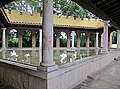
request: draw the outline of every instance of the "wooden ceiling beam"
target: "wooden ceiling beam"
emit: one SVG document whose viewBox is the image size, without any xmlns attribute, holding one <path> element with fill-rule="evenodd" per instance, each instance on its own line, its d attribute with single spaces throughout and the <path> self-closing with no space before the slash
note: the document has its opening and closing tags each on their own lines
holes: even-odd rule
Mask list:
<svg viewBox="0 0 120 89">
<path fill-rule="evenodd" d="M 117 0 L 113 0 L 109 1 L 111 0 L 106 0 L 105 2 L 98 5 L 100 9 L 101 8 L 102 8 L 106 6 L 107 4 L 107 6 Z"/>
<path fill-rule="evenodd" d="M 120 7 L 115 7 L 117 8 L 114 8 L 110 10 L 104 11 L 108 14 L 114 12 L 120 9 Z"/>
<path fill-rule="evenodd" d="M 1 0 L 0 4 L 0 8 L 9 3 L 13 1 L 16 1 L 14 0 Z"/>
<path fill-rule="evenodd" d="M 92 2 L 96 4 L 102 1 L 103 0 L 91 0 Z"/>
<path fill-rule="evenodd" d="M 101 8 L 99 9 L 103 9 L 104 13 L 105 12 L 111 9 L 111 8 L 118 7 L 120 6 L 120 3 L 116 3 L 106 8 Z"/>
<path fill-rule="evenodd" d="M 102 19 L 108 19 L 110 18 L 99 9 L 90 1 L 86 0 L 72 0 L 74 1 L 78 4 L 82 6 L 93 13 L 100 17 Z M 100 12 L 102 14 L 99 14 Z M 99 10 L 99 13 L 98 12 Z"/>
<path fill-rule="evenodd" d="M 114 20 L 107 15 L 93 3 L 89 0 L 73 0 L 73 1 L 82 6 L 97 16 L 104 20 L 110 20 L 112 24 L 114 27 L 119 29 L 120 27 Z"/>
<path fill-rule="evenodd" d="M 120 14 L 120 10 L 118 10 L 114 12 L 108 14 L 108 16 L 112 17 L 113 16 L 117 16 L 118 14 L 119 12 Z"/>
<path fill-rule="evenodd" d="M 113 19 L 120 19 L 120 14 L 116 16 L 112 16 Z"/>
<path fill-rule="evenodd" d="M 4 27 L 4 25 L 0 20 L 0 26 L 3 27 Z"/>
</svg>

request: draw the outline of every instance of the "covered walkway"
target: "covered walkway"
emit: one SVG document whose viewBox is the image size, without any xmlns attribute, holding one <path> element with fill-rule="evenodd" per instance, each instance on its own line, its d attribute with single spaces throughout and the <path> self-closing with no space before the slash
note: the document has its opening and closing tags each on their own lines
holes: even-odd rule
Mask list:
<svg viewBox="0 0 120 89">
<path fill-rule="evenodd" d="M 120 89 L 120 69 L 119 71 L 120 67 L 120 61 L 118 60 L 117 62 L 116 60 L 114 61 L 106 67 L 100 71 L 93 75 L 88 77 L 88 79 L 75 87 L 72 89 Z"/>
<path fill-rule="evenodd" d="M 109 40 L 108 41 L 109 31 L 109 23 L 113 22 L 112 26 L 114 26 L 118 29 L 115 30 L 120 30 L 118 24 L 116 25 L 114 23 L 117 23 L 119 19 L 116 21 L 117 20 L 112 21 L 112 19 L 106 18 L 105 19 L 106 15 L 103 19 L 104 21 L 103 38 L 103 48 L 101 51 L 100 55 L 92 56 L 84 58 L 80 60 L 73 61 L 65 64 L 63 65 L 58 66 L 53 59 L 53 33 L 54 25 L 53 4 L 53 0 L 43 0 L 43 9 L 42 30 L 42 53 L 39 54 L 40 57 L 42 55 L 41 61 L 38 66 L 34 66 L 22 63 L 12 61 L 8 60 L 4 60 L 5 58 L 0 59 L 0 79 L 1 81 L 5 81 L 12 86 L 13 86 L 18 89 L 71 89 L 75 84 L 82 83 L 83 89 L 119 89 L 119 69 L 119 61 L 115 61 L 114 59 L 117 59 L 120 55 L 120 40 L 117 41 L 118 46 L 116 50 L 112 51 L 111 52 L 108 48 L 108 44 Z M 5 44 L 6 40 L 5 39 L 6 35 L 5 35 L 7 28 L 8 27 L 4 25 L 0 27 L 2 27 L 3 32 L 2 39 L 3 37 L 2 47 L 4 51 L 6 49 Z M 99 76 L 93 74 L 102 69 L 106 67 L 107 65 L 107 69 L 105 68 L 105 71 L 102 71 L 98 72 Z M 98 32 L 96 35 L 96 50 L 98 47 Z M 12 56 L 13 55 L 18 56 L 13 50 Z M 117 32 L 119 32 L 118 37 L 119 40 L 120 38 L 120 31 Z M 80 3 L 76 1 L 82 1 L 80 0 L 73 0 L 75 1 L 79 4 Z M 86 43 L 89 43 L 89 39 L 87 39 Z M 73 22 L 77 21 L 72 18 Z M 89 44 L 85 47 L 89 48 Z M 65 20 L 68 22 L 69 18 Z M 34 37 L 33 37 L 35 41 L 35 36 L 33 33 Z M 89 38 L 89 34 L 88 33 L 87 38 Z M 98 9 L 98 11 L 100 15 L 100 11 Z M 20 39 L 21 43 L 22 43 L 22 39 Z M 86 78 L 90 78 L 87 81 Z M 20 38 L 22 38 L 21 35 L 20 33 Z M 3 53 L 3 57 L 4 55 L 6 53 Z M 22 47 L 22 44 L 19 46 Z M 90 0 L 88 1 L 92 1 L 94 0 Z M 104 0 L 100 0 L 101 2 Z M 103 1 L 107 1 L 109 0 L 105 0 Z M 70 39 L 68 42 L 70 43 Z M 38 59 L 40 58 L 36 58 L 34 59 Z M 111 0 L 114 1 L 116 0 Z M 1 8 L 1 3 L 0 6 Z M 10 15 L 13 13 L 9 14 Z"/>
</svg>

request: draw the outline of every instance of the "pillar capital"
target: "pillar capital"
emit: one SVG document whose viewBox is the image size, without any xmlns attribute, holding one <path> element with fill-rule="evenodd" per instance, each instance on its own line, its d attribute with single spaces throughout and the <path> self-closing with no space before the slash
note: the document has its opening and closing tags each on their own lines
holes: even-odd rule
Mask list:
<svg viewBox="0 0 120 89">
<path fill-rule="evenodd" d="M 103 23 L 105 24 L 107 24 L 111 21 L 109 20 L 104 20 Z"/>
<path fill-rule="evenodd" d="M 56 36 L 60 36 L 61 32 L 59 31 L 55 31 Z"/>
<path fill-rule="evenodd" d="M 18 34 L 22 34 L 22 30 L 17 30 Z"/>
<path fill-rule="evenodd" d="M 86 36 L 90 36 L 90 32 L 86 32 Z"/>
<path fill-rule="evenodd" d="M 65 32 L 67 36 L 70 36 L 71 32 L 72 31 L 67 31 Z"/>
<path fill-rule="evenodd" d="M 120 30 L 117 30 L 118 33 L 120 33 Z"/>
<path fill-rule="evenodd" d="M 30 31 L 34 34 L 38 31 L 35 30 Z"/>
<path fill-rule="evenodd" d="M 98 33 L 100 32 L 96 32 L 96 35 L 100 34 Z"/>
<path fill-rule="evenodd" d="M 81 34 L 81 32 L 76 32 L 77 36 L 80 36 Z"/>
<path fill-rule="evenodd" d="M 1 28 L 4 30 L 6 30 L 6 28 Z"/>
<path fill-rule="evenodd" d="M 40 32 L 42 29 L 39 29 Z"/>
</svg>

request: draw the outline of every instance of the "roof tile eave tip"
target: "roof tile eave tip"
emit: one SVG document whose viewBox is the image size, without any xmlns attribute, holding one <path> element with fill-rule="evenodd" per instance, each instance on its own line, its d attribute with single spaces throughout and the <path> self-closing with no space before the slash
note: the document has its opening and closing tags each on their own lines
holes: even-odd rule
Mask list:
<svg viewBox="0 0 120 89">
<path fill-rule="evenodd" d="M 13 21 L 9 22 L 12 24 L 16 24 L 27 25 L 36 25 L 41 26 L 41 24 L 35 23 L 34 24 L 32 23 L 22 22 L 18 22 Z"/>
<path fill-rule="evenodd" d="M 66 25 L 62 25 L 54 24 L 55 27 L 66 27 L 75 28 L 79 28 L 92 29 L 96 29 L 103 28 L 103 26 L 101 27 L 102 26 L 98 27 L 94 27 L 82 26 L 76 26 Z"/>
</svg>

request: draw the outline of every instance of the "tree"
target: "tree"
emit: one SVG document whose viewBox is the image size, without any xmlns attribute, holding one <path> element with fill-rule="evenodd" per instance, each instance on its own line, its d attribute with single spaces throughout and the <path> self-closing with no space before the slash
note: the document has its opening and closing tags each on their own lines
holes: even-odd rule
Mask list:
<svg viewBox="0 0 120 89">
<path fill-rule="evenodd" d="M 54 9 L 53 7 L 54 14 L 69 16 L 72 16 L 76 18 L 76 17 L 79 18 L 96 18 L 96 16 L 92 14 L 92 13 L 78 5 L 78 4 L 70 0 L 53 0 L 53 5 Z M 42 0 L 17 0 L 13 2 L 12 2 L 4 7 L 10 10 L 13 9 L 21 11 L 27 11 L 32 13 L 33 12 L 37 12 L 42 13 L 43 9 L 43 4 Z"/>
<path fill-rule="evenodd" d="M 14 1 L 7 5 L 5 5 L 5 9 L 6 8 L 10 10 L 14 10 L 12 9 L 16 10 L 21 11 L 36 12 L 41 12 L 43 9 L 42 0 L 17 0 L 15 1 Z"/>
</svg>

